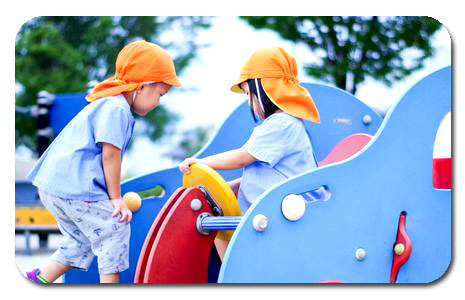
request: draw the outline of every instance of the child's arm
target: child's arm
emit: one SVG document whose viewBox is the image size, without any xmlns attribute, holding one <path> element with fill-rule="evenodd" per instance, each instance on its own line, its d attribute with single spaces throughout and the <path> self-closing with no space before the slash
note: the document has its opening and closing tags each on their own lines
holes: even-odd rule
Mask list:
<svg viewBox="0 0 465 300">
<path fill-rule="evenodd" d="M 132 218 L 132 213 L 128 208 L 124 201 L 121 197 L 120 182 L 121 168 L 121 153 L 120 149 L 116 147 L 111 144 L 106 143 L 102 143 L 102 157 L 104 174 L 107 187 L 108 194 L 110 198 L 115 209 L 114 210 L 112 216 L 113 217 L 119 214 L 121 214 L 120 222 L 127 221 L 125 222 L 130 222 Z"/>
<path fill-rule="evenodd" d="M 189 165 L 196 163 L 202 163 L 207 165 L 216 170 L 223 170 L 238 169 L 246 166 L 256 161 L 256 158 L 250 154 L 243 148 L 236 149 L 203 158 L 188 158 L 183 161 L 179 166 L 180 170 L 185 174 L 190 174 Z"/>
</svg>

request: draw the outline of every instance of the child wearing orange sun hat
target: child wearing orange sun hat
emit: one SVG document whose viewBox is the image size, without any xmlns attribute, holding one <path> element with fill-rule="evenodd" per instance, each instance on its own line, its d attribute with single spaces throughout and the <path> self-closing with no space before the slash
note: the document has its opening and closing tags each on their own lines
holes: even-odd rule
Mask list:
<svg viewBox="0 0 465 300">
<path fill-rule="evenodd" d="M 116 95 L 121 93 L 135 90 L 141 85 L 147 82 L 162 82 L 171 86 L 178 87 L 182 85 L 177 77 L 174 64 L 169 54 L 162 48 L 155 44 L 144 41 L 138 41 L 129 44 L 119 52 L 116 62 L 116 71 L 115 75 L 98 84 L 86 98 L 89 102 L 101 98 Z"/>
<path fill-rule="evenodd" d="M 240 71 L 239 79 L 235 82 L 231 88 L 232 92 L 244 93 L 244 89 L 240 85 L 251 79 L 255 79 L 261 83 L 263 90 L 270 101 L 283 111 L 298 118 L 318 123 L 320 122 L 318 111 L 309 93 L 306 89 L 299 85 L 297 78 L 297 67 L 296 60 L 287 52 L 283 49 L 278 47 L 272 48 L 263 48 L 256 51 L 247 61 Z"/>
<path fill-rule="evenodd" d="M 316 168 L 317 164 L 314 158 L 311 142 L 306 132 L 303 120 L 319 123 L 320 119 L 318 111 L 309 92 L 298 83 L 297 76 L 297 65 L 295 59 L 281 47 L 259 49 L 254 52 L 242 68 L 238 80 L 230 87 L 233 92 L 244 93 L 248 96 L 248 100 L 254 120 L 258 116 L 263 122 L 255 127 L 248 141 L 240 148 L 202 158 L 188 158 L 179 165 L 180 170 L 185 174 L 190 172 L 189 166 L 194 163 L 203 163 L 217 170 L 226 170 L 244 168 L 242 177 L 228 183 L 236 193 L 242 215 L 259 196 L 269 188 L 289 178 Z M 217 239 L 215 243 L 220 257 L 224 254 L 227 242 Z"/>
<path fill-rule="evenodd" d="M 132 112 L 142 116 L 159 106 L 161 96 L 167 93 L 172 86 L 180 86 L 173 61 L 167 52 L 156 44 L 144 41 L 136 41 L 125 46 L 117 56 L 115 74 L 97 85 L 85 98 L 91 103 L 82 109 L 67 125 L 54 140 L 38 161 L 27 177 L 38 189 L 40 198 L 45 207 L 53 214 L 64 237 L 60 246 L 41 268 L 26 273 L 27 277 L 37 283 L 53 282 L 64 273 L 72 269 L 87 270 L 96 255 L 101 282 L 119 282 L 119 273 L 129 268 L 129 246 L 131 213 L 121 196 L 120 185 L 121 161 L 131 139 L 135 122 Z"/>
</svg>

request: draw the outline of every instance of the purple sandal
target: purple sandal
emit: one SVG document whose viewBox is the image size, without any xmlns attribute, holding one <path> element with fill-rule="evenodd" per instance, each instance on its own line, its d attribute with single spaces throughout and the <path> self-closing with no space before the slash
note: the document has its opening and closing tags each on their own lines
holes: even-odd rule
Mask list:
<svg viewBox="0 0 465 300">
<path fill-rule="evenodd" d="M 41 271 L 37 268 L 30 272 L 26 272 L 26 277 L 32 281 L 38 283 L 40 283 L 37 277 L 37 276 L 40 272 Z"/>
</svg>

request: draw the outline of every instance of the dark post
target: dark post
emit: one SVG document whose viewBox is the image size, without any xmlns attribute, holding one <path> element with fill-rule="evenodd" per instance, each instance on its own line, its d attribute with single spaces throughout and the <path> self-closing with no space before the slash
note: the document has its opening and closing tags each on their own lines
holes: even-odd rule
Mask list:
<svg viewBox="0 0 465 300">
<path fill-rule="evenodd" d="M 50 144 L 53 138 L 54 134 L 52 129 L 50 126 L 50 109 L 54 102 L 55 96 L 45 91 L 41 91 L 38 95 L 37 106 L 37 138 L 38 136 L 37 149 L 39 158 L 45 151 Z"/>
</svg>

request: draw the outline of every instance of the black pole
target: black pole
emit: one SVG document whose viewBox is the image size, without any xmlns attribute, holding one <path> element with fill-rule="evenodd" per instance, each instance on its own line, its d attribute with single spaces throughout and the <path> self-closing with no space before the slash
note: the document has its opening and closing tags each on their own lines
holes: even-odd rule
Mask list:
<svg viewBox="0 0 465 300">
<path fill-rule="evenodd" d="M 43 154 L 50 144 L 53 138 L 54 134 L 52 129 L 50 126 L 50 108 L 52 107 L 54 100 L 55 96 L 45 91 L 41 91 L 38 95 L 37 106 L 37 113 L 38 111 L 37 120 L 37 152 L 39 157 Z"/>
</svg>

